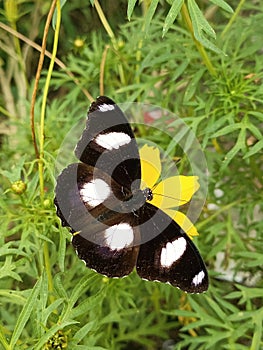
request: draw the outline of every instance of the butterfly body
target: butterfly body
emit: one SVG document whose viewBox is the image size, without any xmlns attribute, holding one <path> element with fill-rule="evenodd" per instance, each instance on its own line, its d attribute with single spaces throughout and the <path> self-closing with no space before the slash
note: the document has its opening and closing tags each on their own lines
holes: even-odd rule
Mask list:
<svg viewBox="0 0 263 350">
<path fill-rule="evenodd" d="M 200 254 L 188 236 L 174 220 L 160 209 L 151 204 L 154 194 L 150 188 L 141 189 L 141 164 L 137 144 L 132 130 L 123 113 L 115 103 L 105 96 L 100 96 L 91 106 L 89 110 L 87 124 L 82 136 L 76 147 L 75 154 L 81 162 L 69 165 L 59 176 L 57 180 L 55 204 L 63 226 L 69 226 L 73 235 L 72 242 L 80 259 L 84 260 L 87 266 L 108 277 L 122 277 L 128 275 L 136 267 L 137 272 L 141 278 L 154 281 L 167 282 L 185 291 L 196 293 L 205 291 L 208 286 L 208 275 Z"/>
</svg>

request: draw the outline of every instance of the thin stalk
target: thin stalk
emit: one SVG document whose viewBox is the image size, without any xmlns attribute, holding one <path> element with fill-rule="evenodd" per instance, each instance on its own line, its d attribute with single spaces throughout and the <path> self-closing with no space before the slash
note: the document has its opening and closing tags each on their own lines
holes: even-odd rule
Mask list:
<svg viewBox="0 0 263 350">
<path fill-rule="evenodd" d="M 61 19 L 60 0 L 57 0 L 57 18 L 54 39 L 52 55 L 47 75 L 43 92 L 43 96 L 40 117 L 40 122 L 39 145 L 39 172 L 40 190 L 40 194 L 42 205 L 44 200 L 44 165 L 43 161 L 44 155 L 44 135 L 45 119 L 45 115 L 47 100 L 48 93 L 51 77 L 55 61 L 56 54 L 57 52 L 59 33 Z"/>
<path fill-rule="evenodd" d="M 4 6 L 6 14 L 7 19 L 10 23 L 11 24 L 11 28 L 16 31 L 18 29 L 17 28 L 16 24 L 19 18 L 18 12 L 19 12 L 18 6 L 19 6 L 18 2 L 14 0 L 9 0 L 11 1 L 6 1 L 4 2 Z M 17 37 L 13 36 L 12 38 L 14 43 L 14 46 L 17 57 L 18 63 L 20 67 L 20 69 L 21 75 L 19 77 L 20 81 L 22 76 L 23 82 L 22 81 L 22 86 L 27 87 L 28 85 L 27 78 L 26 80 L 26 75 L 25 66 L 22 54 L 20 43 Z M 28 89 L 24 89 L 23 93 Z"/>
<path fill-rule="evenodd" d="M 138 45 L 136 52 L 136 63 L 137 61 L 136 68 L 136 83 L 139 84 L 140 82 L 140 77 L 138 73 L 139 71 L 140 66 L 139 63 L 141 61 L 142 53 L 141 55 L 141 50 L 143 46 L 143 39 L 140 39 Z M 142 4 L 142 14 L 144 18 L 145 18 L 147 11 L 149 7 L 150 3 L 149 1 L 143 1 Z M 143 23 L 142 29 L 142 33 L 144 33 L 145 29 L 145 20 Z"/>
<path fill-rule="evenodd" d="M 1 22 L 0 23 L 0 28 L 10 33 L 18 38 L 33 48 L 41 53 L 42 49 L 42 47 L 34 42 L 15 30 Z M 55 57 L 55 62 L 60 68 L 65 70 L 66 73 L 74 82 L 80 89 L 87 98 L 92 102 L 93 100 L 92 96 L 90 94 L 86 89 L 81 86 L 81 84 L 77 78 L 75 78 L 73 73 L 71 73 L 64 63 L 59 59 Z M 44 52 L 46 57 L 50 58 L 51 60 L 52 55 L 49 51 L 45 50 Z M 56 1 L 54 1 L 54 9 L 56 5 Z M 53 13 L 52 13 L 51 18 L 52 20 L 52 17 Z M 53 10 L 50 10 L 50 14 L 51 12 Z M 48 25 L 47 29 L 50 26 Z"/>
<path fill-rule="evenodd" d="M 57 15 L 53 46 L 52 54 L 45 84 L 43 94 L 40 119 L 40 124 L 39 147 L 39 163 L 38 161 L 39 169 L 40 193 L 41 201 L 43 205 L 44 199 L 44 166 L 43 168 L 44 162 L 43 163 L 44 155 L 44 137 L 45 119 L 45 115 L 47 100 L 48 92 L 55 61 L 58 45 L 59 34 L 61 19 L 61 13 L 60 0 L 56 0 Z M 50 259 L 49 254 L 49 247 L 47 242 L 45 240 L 44 245 L 44 252 L 45 270 L 47 274 L 49 291 L 51 292 L 49 296 L 50 302 L 54 302 L 54 297 L 52 293 L 54 289 L 52 276 L 51 271 Z"/>
<path fill-rule="evenodd" d="M 48 32 L 52 18 L 56 5 L 56 0 L 53 0 L 53 1 L 48 14 L 44 30 L 41 51 L 39 59 L 35 82 L 31 101 L 30 114 L 31 131 L 33 144 L 34 146 L 36 157 L 39 160 L 40 156 L 36 140 L 35 129 L 34 110 L 38 87 L 42 69 L 43 64 L 45 55 L 46 53 L 46 47 Z M 50 55 L 50 58 L 52 58 L 52 55 Z M 13 35 L 15 35 L 14 32 Z"/>
<path fill-rule="evenodd" d="M 105 29 L 111 40 L 113 47 L 116 52 L 118 52 L 118 44 L 117 44 L 115 36 L 108 22 L 100 5 L 98 0 L 94 0 L 94 5 L 96 9 L 100 19 Z M 118 64 L 118 68 L 119 72 L 120 80 L 123 85 L 125 85 L 125 77 L 122 65 L 120 64 Z"/>
<path fill-rule="evenodd" d="M 234 21 L 235 21 L 241 10 L 241 9 L 245 2 L 245 0 L 240 0 L 240 1 L 237 7 L 228 23 L 221 34 L 221 38 L 223 38 L 227 32 L 228 32 L 232 25 Z"/>
<path fill-rule="evenodd" d="M 111 40 L 115 45 L 116 43 L 116 41 L 115 36 L 108 22 L 100 5 L 98 1 L 99 0 L 95 0 L 94 3 L 94 5 L 96 9 L 102 23 L 105 29 Z"/>
<path fill-rule="evenodd" d="M 0 326 L 1 327 L 0 332 L 0 344 L 2 344 L 2 346 L 3 346 L 5 350 L 12 350 L 8 343 L 7 343 L 6 339 L 4 335 L 4 333 L 8 334 L 8 330 L 2 326 Z M 3 329 L 3 333 L 2 331 Z"/>
<path fill-rule="evenodd" d="M 193 26 L 191 20 L 187 7 L 184 2 L 181 11 L 182 17 L 187 28 L 191 34 L 191 35 L 198 50 L 203 59 L 204 62 L 208 70 L 212 76 L 216 76 L 216 72 L 212 64 L 204 47 L 195 37 L 194 34 Z"/>
<path fill-rule="evenodd" d="M 104 95 L 104 78 L 105 66 L 107 54 L 109 47 L 109 45 L 106 45 L 103 53 L 101 62 L 100 67 L 100 95 Z"/>
</svg>

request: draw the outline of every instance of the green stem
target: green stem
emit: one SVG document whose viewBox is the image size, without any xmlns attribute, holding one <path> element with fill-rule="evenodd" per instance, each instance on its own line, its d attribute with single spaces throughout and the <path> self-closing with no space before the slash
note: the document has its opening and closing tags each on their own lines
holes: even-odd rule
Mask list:
<svg viewBox="0 0 263 350">
<path fill-rule="evenodd" d="M 95 0 L 94 3 L 94 5 L 96 9 L 102 23 L 113 44 L 114 44 L 115 46 L 116 42 L 115 36 L 108 22 L 100 5 L 98 1 L 99 0 Z"/>
<path fill-rule="evenodd" d="M 51 58 L 47 76 L 43 93 L 43 97 L 41 109 L 40 126 L 40 132 L 39 153 L 40 157 L 39 162 L 39 170 L 40 190 L 41 200 L 43 205 L 44 197 L 44 170 L 43 166 L 44 152 L 44 137 L 45 117 L 45 113 L 47 101 L 48 92 L 56 55 L 58 46 L 59 33 L 61 20 L 61 13 L 60 0 L 57 0 L 56 4 L 57 12 L 57 16 L 55 32 L 53 46 L 52 56 Z M 47 275 L 50 294 L 50 303 L 54 302 L 54 297 L 52 293 L 54 289 L 50 263 L 49 250 L 48 244 L 45 240 L 44 245 L 44 256 L 45 268 Z"/>
<path fill-rule="evenodd" d="M 216 72 L 209 58 L 205 49 L 201 43 L 195 38 L 193 27 L 191 20 L 186 4 L 184 3 L 181 10 L 182 17 L 187 28 L 191 34 L 191 35 L 198 50 L 203 59 L 204 62 L 208 70 L 212 76 L 216 76 Z"/>
<path fill-rule="evenodd" d="M 44 139 L 45 119 L 45 115 L 47 100 L 48 92 L 51 78 L 55 60 L 57 51 L 59 34 L 60 25 L 61 19 L 60 0 L 57 0 L 57 17 L 55 33 L 54 38 L 53 49 L 47 76 L 43 93 L 43 97 L 42 102 L 40 118 L 39 147 L 39 162 L 38 162 L 40 189 L 40 196 L 42 205 L 44 200 L 44 161 L 43 163 L 44 155 Z"/>
<path fill-rule="evenodd" d="M 140 82 L 140 75 L 138 74 L 140 67 L 140 63 L 142 55 L 141 49 L 142 51 L 143 43 L 143 38 L 141 38 L 138 43 L 137 49 L 136 52 L 136 83 L 139 84 Z M 142 1 L 142 14 L 145 19 L 147 12 L 147 11 L 149 8 L 150 2 L 144 1 Z M 142 27 L 142 33 L 146 32 L 145 31 L 145 22 L 144 20 Z"/>
<path fill-rule="evenodd" d="M 96 9 L 104 28 L 109 36 L 111 40 L 114 50 L 118 51 L 118 45 L 114 34 L 108 22 L 100 5 L 98 0 L 94 0 L 94 5 Z M 119 72 L 120 80 L 123 85 L 125 85 L 125 76 L 122 65 L 118 63 L 118 68 Z"/>
<path fill-rule="evenodd" d="M 3 332 L 1 331 L 5 329 L 4 328 L 3 326 L 0 326 L 1 327 L 0 332 L 0 344 L 2 344 L 2 346 L 3 346 L 5 350 L 12 350 L 8 343 L 7 342 Z M 7 329 L 6 332 L 8 332 Z"/>
<path fill-rule="evenodd" d="M 222 39 L 229 30 L 233 23 L 236 19 L 240 12 L 242 7 L 245 2 L 245 0 L 240 0 L 239 4 L 236 9 L 228 23 L 221 34 L 221 37 Z"/>
<path fill-rule="evenodd" d="M 16 31 L 17 31 L 17 22 L 19 18 L 18 14 L 19 12 L 19 4 L 16 0 L 12 0 L 10 1 L 6 1 L 4 2 L 4 6 L 7 18 L 7 19 L 10 23 L 12 29 Z M 17 59 L 21 73 L 20 80 L 22 75 L 23 82 L 22 83 L 24 88 L 29 86 L 28 85 L 26 74 L 25 65 L 24 61 L 20 44 L 20 42 L 16 36 L 12 37 L 14 44 L 15 50 L 17 57 Z"/>
</svg>

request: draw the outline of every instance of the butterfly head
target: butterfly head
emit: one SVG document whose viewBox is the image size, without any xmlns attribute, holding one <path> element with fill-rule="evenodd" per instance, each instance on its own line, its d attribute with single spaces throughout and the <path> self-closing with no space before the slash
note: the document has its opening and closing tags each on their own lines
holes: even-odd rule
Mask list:
<svg viewBox="0 0 263 350">
<path fill-rule="evenodd" d="M 146 200 L 147 201 L 151 201 L 153 198 L 153 194 L 151 189 L 150 188 L 146 188 L 142 191 L 144 196 Z"/>
</svg>

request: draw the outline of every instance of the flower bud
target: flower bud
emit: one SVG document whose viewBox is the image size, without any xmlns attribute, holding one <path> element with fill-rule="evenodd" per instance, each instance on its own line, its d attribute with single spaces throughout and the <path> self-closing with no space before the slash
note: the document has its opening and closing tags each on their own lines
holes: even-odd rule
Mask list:
<svg viewBox="0 0 263 350">
<path fill-rule="evenodd" d="M 26 191 L 27 185 L 26 183 L 21 180 L 19 180 L 14 182 L 13 182 L 11 186 L 12 191 L 16 194 L 20 195 L 24 193 Z"/>
</svg>

